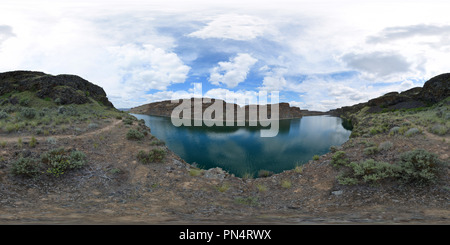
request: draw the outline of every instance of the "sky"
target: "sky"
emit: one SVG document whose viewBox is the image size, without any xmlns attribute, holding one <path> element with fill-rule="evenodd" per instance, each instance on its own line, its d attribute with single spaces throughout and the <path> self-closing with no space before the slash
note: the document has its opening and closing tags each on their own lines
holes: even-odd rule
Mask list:
<svg viewBox="0 0 450 245">
<path fill-rule="evenodd" d="M 279 91 L 279 102 L 287 102 L 302 109 L 325 111 L 366 101 L 392 91 L 402 91 L 419 86 L 434 76 L 449 72 L 450 42 L 450 1 L 413 1 L 301 0 L 238 0 L 219 1 L 209 0 L 157 0 L 149 1 L 79 0 L 75 1 L 53 0 L 1 0 L 0 5 L 0 72 L 19 70 L 41 71 L 52 75 L 74 74 L 102 87 L 116 108 L 128 108 L 152 102 L 192 96 L 201 87 L 201 96 L 222 99 L 231 94 L 237 98 L 249 98 L 250 103 L 258 102 L 259 92 Z"/>
</svg>

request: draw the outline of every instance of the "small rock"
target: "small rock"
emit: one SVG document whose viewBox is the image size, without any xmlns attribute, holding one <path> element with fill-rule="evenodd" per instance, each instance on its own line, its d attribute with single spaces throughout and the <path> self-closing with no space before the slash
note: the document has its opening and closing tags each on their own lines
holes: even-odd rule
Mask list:
<svg viewBox="0 0 450 245">
<path fill-rule="evenodd" d="M 226 172 L 222 169 L 218 167 L 214 168 L 212 168 L 207 170 L 204 172 L 204 176 L 207 178 L 214 179 L 224 179 L 226 174 Z"/>
<path fill-rule="evenodd" d="M 185 164 L 182 162 L 176 159 L 173 159 L 173 164 L 180 168 L 187 168 L 187 164 Z"/>
<path fill-rule="evenodd" d="M 337 191 L 333 191 L 332 194 L 336 196 L 344 194 L 343 193 L 343 191 L 341 190 Z"/>
</svg>

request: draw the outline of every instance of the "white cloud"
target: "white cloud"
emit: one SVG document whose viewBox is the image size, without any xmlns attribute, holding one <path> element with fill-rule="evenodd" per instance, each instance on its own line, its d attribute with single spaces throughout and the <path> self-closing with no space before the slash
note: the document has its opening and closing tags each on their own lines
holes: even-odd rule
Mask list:
<svg viewBox="0 0 450 245">
<path fill-rule="evenodd" d="M 356 53 L 349 53 L 343 56 L 342 59 L 350 67 L 362 72 L 368 73 L 378 79 L 382 79 L 390 75 L 400 73 L 405 73 L 410 71 L 411 64 L 401 55 L 394 52 L 372 52 L 370 53 L 364 53 L 360 54 Z"/>
<path fill-rule="evenodd" d="M 0 25 L 0 46 L 2 42 L 5 41 L 10 38 L 15 36 L 15 35 L 12 30 L 12 27 L 7 25 Z"/>
<path fill-rule="evenodd" d="M 236 56 L 232 58 L 229 62 L 219 62 L 217 66 L 212 69 L 211 68 L 209 81 L 215 85 L 219 85 L 224 84 L 229 88 L 233 88 L 237 86 L 237 85 L 245 80 L 250 69 L 257 61 L 257 60 L 250 55 L 245 53 L 241 53 Z"/>
<path fill-rule="evenodd" d="M 281 91 L 287 89 L 288 85 L 288 83 L 284 77 L 285 74 L 288 70 L 285 68 L 277 68 L 270 70 L 269 68 L 265 68 L 266 72 L 265 73 L 265 77 L 263 78 L 262 87 L 258 88 L 262 90 L 273 91 Z"/>
<path fill-rule="evenodd" d="M 421 86 L 421 84 L 410 80 L 406 80 L 402 82 L 393 83 L 382 86 L 373 86 L 372 82 L 361 80 L 361 77 L 357 76 L 353 78 L 340 81 L 335 80 L 329 77 L 317 76 L 312 76 L 297 85 L 297 91 L 302 94 L 301 98 L 301 102 L 294 103 L 294 101 L 290 102 L 303 109 L 323 111 L 326 111 L 344 106 L 349 106 L 368 101 L 369 100 L 380 96 L 386 93 L 395 91 L 400 92 L 414 87 Z"/>
<path fill-rule="evenodd" d="M 419 25 L 402 26 L 392 27 L 388 27 L 383 30 L 379 33 L 375 35 L 368 37 L 367 40 L 370 43 L 385 43 L 408 38 L 424 36 L 428 37 L 432 36 L 436 37 L 437 44 L 446 45 L 450 45 L 450 43 L 445 42 L 441 39 L 447 39 L 450 35 L 450 25 L 437 25 L 417 24 Z"/>
<path fill-rule="evenodd" d="M 112 54 L 116 56 L 116 65 L 121 71 L 123 77 L 127 77 L 125 83 L 137 90 L 143 90 L 147 91 L 152 89 L 161 90 L 166 90 L 168 86 L 174 83 L 183 83 L 185 80 L 191 67 L 185 66 L 175 53 L 165 51 L 150 44 L 139 46 L 131 44 L 127 44 L 119 47 L 113 47 L 109 49 Z"/>
<path fill-rule="evenodd" d="M 263 35 L 271 29 L 267 21 L 255 16 L 232 14 L 226 14 L 213 17 L 213 20 L 210 22 L 203 28 L 197 31 L 191 33 L 187 36 L 194 37 L 203 39 L 210 38 L 231 39 L 235 40 L 248 41 Z"/>
</svg>

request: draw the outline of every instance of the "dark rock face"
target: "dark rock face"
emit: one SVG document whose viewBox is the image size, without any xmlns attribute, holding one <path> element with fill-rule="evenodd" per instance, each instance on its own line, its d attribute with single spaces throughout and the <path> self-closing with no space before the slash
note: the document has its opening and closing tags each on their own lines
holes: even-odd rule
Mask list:
<svg viewBox="0 0 450 245">
<path fill-rule="evenodd" d="M 436 103 L 450 96 L 450 73 L 445 73 L 447 74 L 442 74 L 435 77 L 434 77 L 425 83 L 422 89 L 418 95 L 418 97 L 422 100 L 427 102 Z"/>
<path fill-rule="evenodd" d="M 0 73 L 0 95 L 12 92 L 18 92 L 29 91 L 36 92 L 36 95 L 40 98 L 50 98 L 53 100 L 58 100 L 60 104 L 83 104 L 89 102 L 89 97 L 109 107 L 114 107 L 108 99 L 105 92 L 102 88 L 74 75 L 61 75 L 55 76 L 46 74 L 41 72 L 25 71 L 13 71 L 11 72 Z"/>
</svg>

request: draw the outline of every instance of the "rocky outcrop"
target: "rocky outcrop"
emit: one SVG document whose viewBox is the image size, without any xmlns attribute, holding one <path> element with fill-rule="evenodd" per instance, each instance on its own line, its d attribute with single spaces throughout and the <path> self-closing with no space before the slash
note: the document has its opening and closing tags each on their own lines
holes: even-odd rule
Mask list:
<svg viewBox="0 0 450 245">
<path fill-rule="evenodd" d="M 328 113 L 333 115 L 345 117 L 358 111 L 365 107 L 368 107 L 367 113 L 373 113 L 401 109 L 410 109 L 428 106 L 436 103 L 450 96 L 450 73 L 445 73 L 432 78 L 425 83 L 423 87 L 416 87 L 400 93 L 396 92 L 392 92 L 376 98 L 372 99 L 365 103 L 361 103 L 353 106 L 344 107 L 331 110 Z"/>
<path fill-rule="evenodd" d="M 195 114 L 195 110 L 194 108 L 196 103 L 202 103 L 202 108 L 201 112 L 203 116 L 203 114 L 208 108 L 218 102 L 220 102 L 215 105 L 222 105 L 223 118 L 227 121 L 227 110 L 232 108 L 235 121 L 237 116 L 240 111 L 245 113 L 245 120 L 249 120 L 249 116 L 250 108 L 253 107 L 257 109 L 257 111 L 263 110 L 267 110 L 267 115 L 270 119 L 272 113 L 272 109 L 270 105 L 247 105 L 242 107 L 236 104 L 226 103 L 225 101 L 217 99 L 202 98 L 191 98 L 190 104 L 188 109 L 191 113 L 191 118 L 201 118 Z M 171 117 L 173 110 L 179 106 L 183 106 L 181 104 L 183 100 L 180 100 L 177 102 L 172 103 L 171 99 L 164 101 L 156 102 L 143 105 L 130 109 L 130 113 L 151 115 L 158 116 Z M 298 118 L 302 117 L 302 113 L 299 107 L 292 107 L 287 103 L 279 103 L 279 119 L 285 119 Z M 215 115 L 213 112 L 212 116 L 214 119 Z M 184 116 L 181 112 L 179 116 Z M 212 110 L 212 107 L 209 109 Z"/>
<path fill-rule="evenodd" d="M 417 97 L 421 100 L 430 103 L 436 103 L 450 96 L 450 73 L 445 73 L 447 74 L 442 74 L 435 77 L 426 82 Z"/>
<path fill-rule="evenodd" d="M 63 105 L 68 104 L 84 104 L 90 102 L 90 97 L 100 103 L 109 107 L 113 107 L 113 105 L 108 99 L 104 90 L 100 87 L 80 77 L 73 75 L 60 75 L 54 76 L 40 72 L 28 71 L 14 71 L 10 72 L 0 73 L 0 96 L 8 93 L 28 91 L 35 92 L 37 97 L 44 99 L 49 98 Z"/>
</svg>

